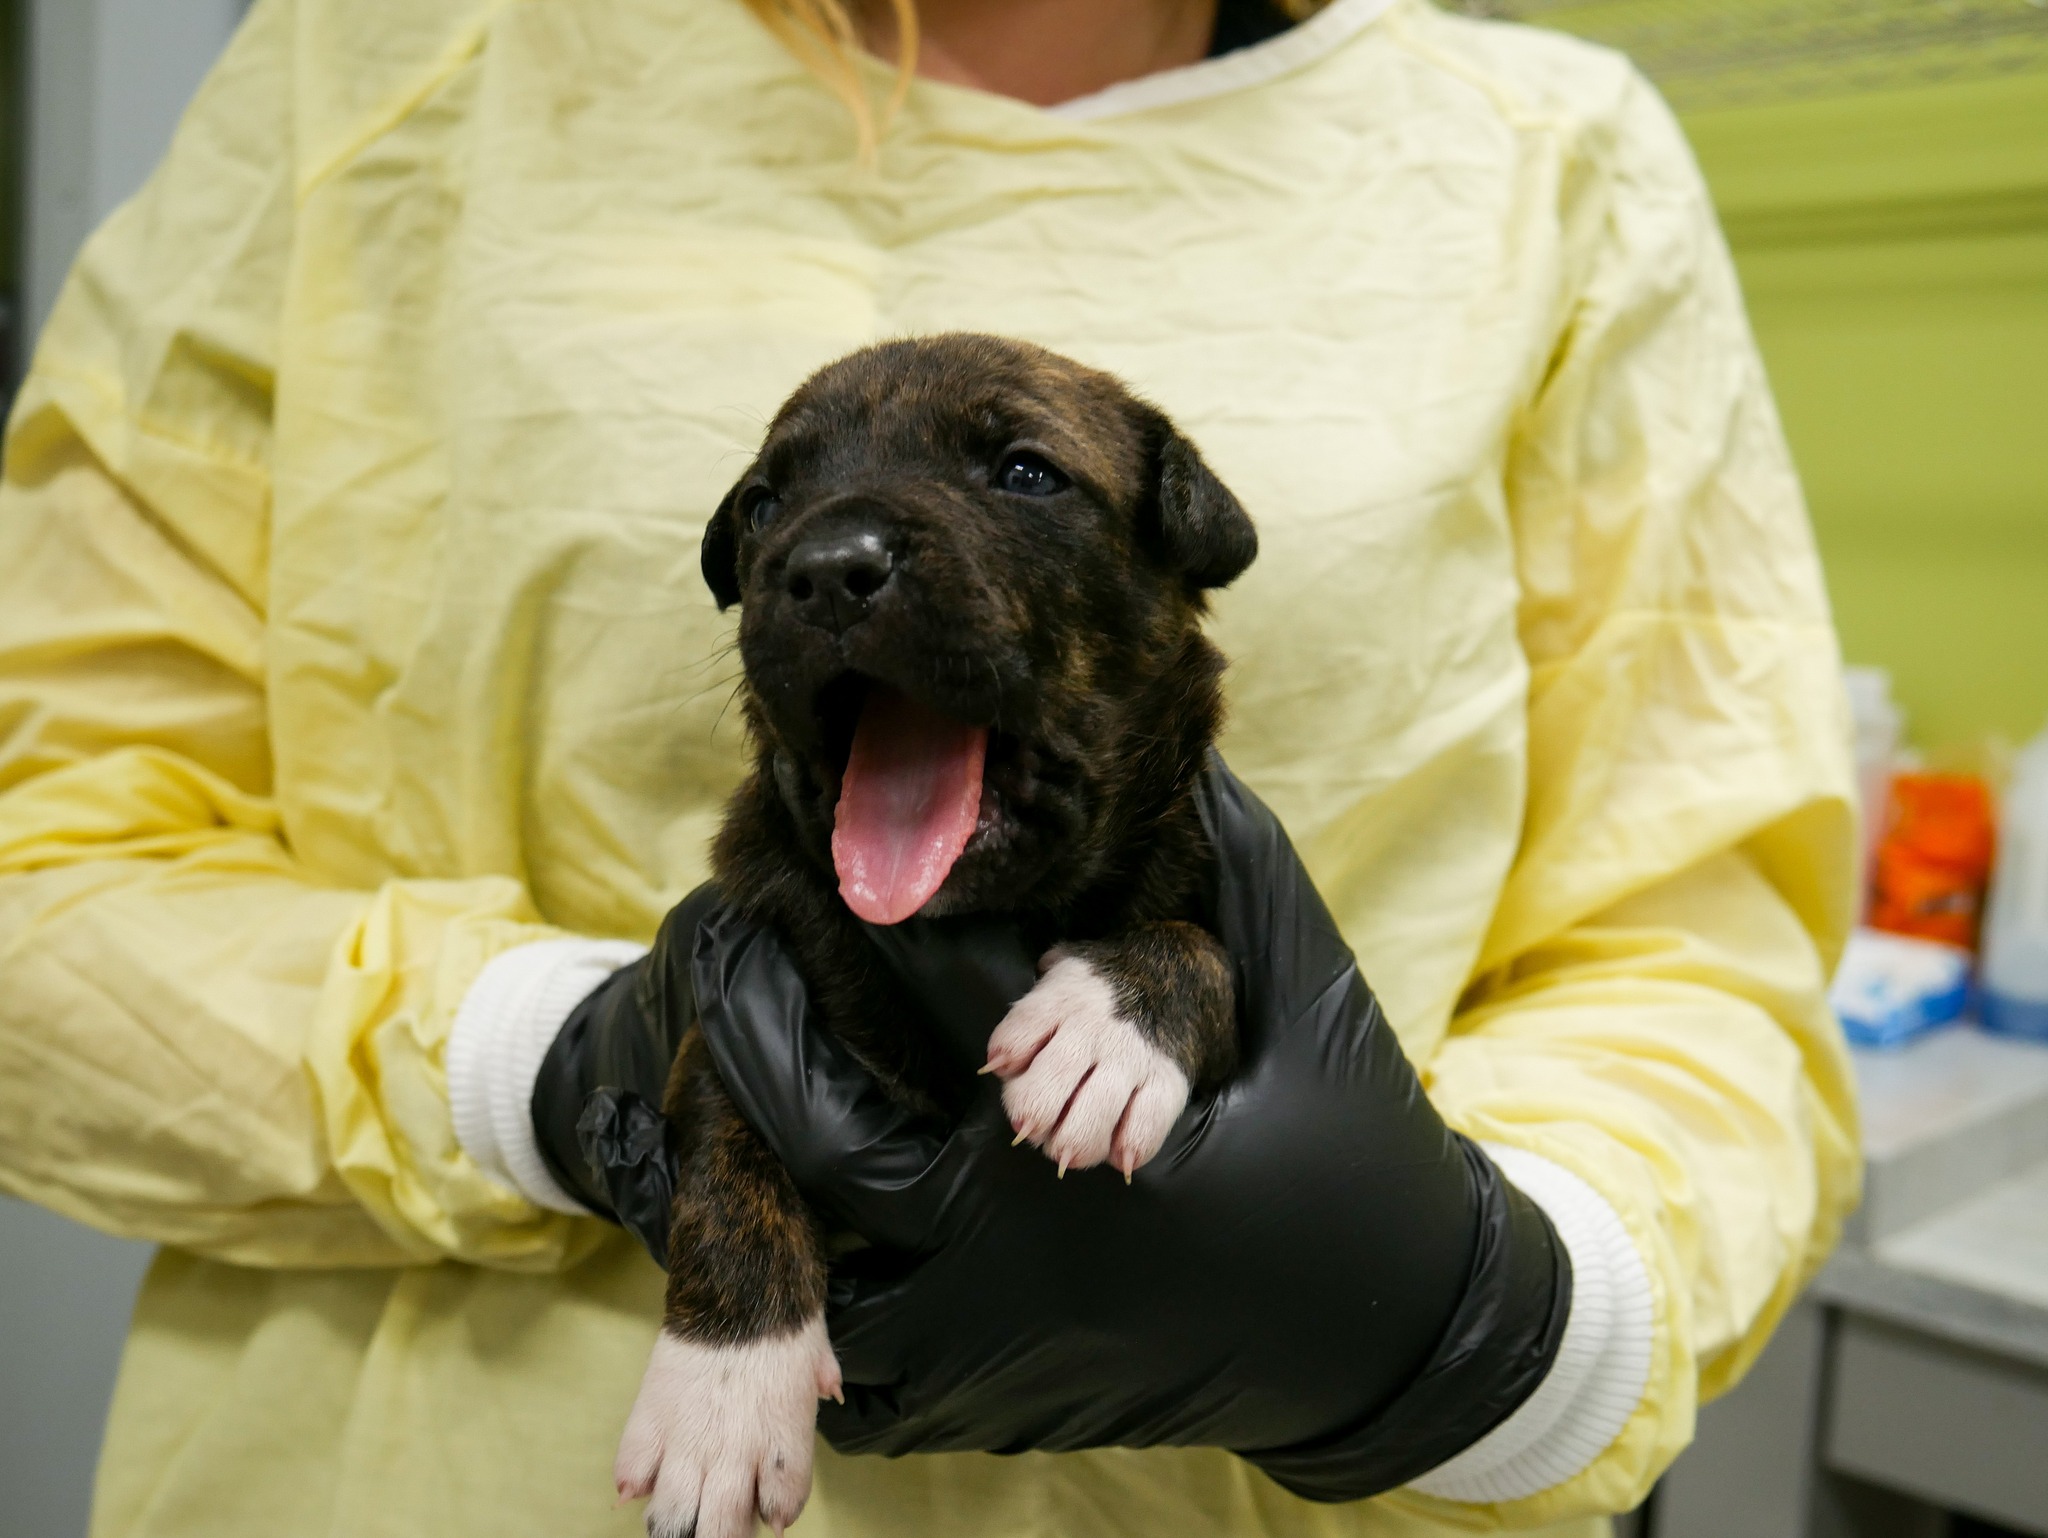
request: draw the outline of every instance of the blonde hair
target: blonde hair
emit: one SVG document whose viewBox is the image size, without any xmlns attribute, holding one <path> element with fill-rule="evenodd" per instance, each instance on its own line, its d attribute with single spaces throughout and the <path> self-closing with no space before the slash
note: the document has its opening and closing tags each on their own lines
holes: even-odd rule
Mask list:
<svg viewBox="0 0 2048 1538">
<path fill-rule="evenodd" d="M 901 107 L 914 77 L 919 31 L 915 0 L 891 0 L 899 41 L 895 81 L 878 115 L 864 82 L 859 60 L 862 50 L 858 27 L 847 0 L 744 0 L 747 5 L 805 67 L 841 100 L 852 117 L 862 162 L 873 160 L 879 136 Z"/>
<path fill-rule="evenodd" d="M 792 54 L 842 101 L 852 118 L 862 161 L 872 160 L 879 138 L 902 106 L 915 75 L 919 30 L 915 0 L 889 0 L 899 39 L 894 83 L 878 114 L 862 78 L 859 29 L 848 0 L 744 0 L 748 7 L 790 50 Z M 1322 9 L 1330 0 L 1273 0 L 1280 10 L 1298 23 Z"/>
</svg>

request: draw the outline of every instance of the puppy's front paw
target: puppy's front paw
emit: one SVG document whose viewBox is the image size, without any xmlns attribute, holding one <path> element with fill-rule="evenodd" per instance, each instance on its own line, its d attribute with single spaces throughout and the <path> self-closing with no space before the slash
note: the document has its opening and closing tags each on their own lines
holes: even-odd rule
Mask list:
<svg viewBox="0 0 2048 1538">
<path fill-rule="evenodd" d="M 793 1334 L 724 1347 L 677 1338 L 664 1331 L 657 1342 L 621 1442 L 613 1474 L 621 1500 L 649 1498 L 645 1524 L 652 1538 L 751 1538 L 757 1516 L 778 1534 L 800 1513 L 810 1491 L 817 1397 L 838 1397 L 841 1375 L 820 1317 Z"/>
<path fill-rule="evenodd" d="M 988 1066 L 1005 1080 L 1003 1102 L 1015 1130 L 1065 1168 L 1088 1168 L 1108 1160 L 1127 1175 L 1155 1156 L 1188 1098 L 1190 1086 L 1185 1072 L 1118 1011 L 1114 990 L 1085 958 L 1069 955 L 1055 961 L 1031 992 L 1012 1009 L 990 1037 Z"/>
</svg>

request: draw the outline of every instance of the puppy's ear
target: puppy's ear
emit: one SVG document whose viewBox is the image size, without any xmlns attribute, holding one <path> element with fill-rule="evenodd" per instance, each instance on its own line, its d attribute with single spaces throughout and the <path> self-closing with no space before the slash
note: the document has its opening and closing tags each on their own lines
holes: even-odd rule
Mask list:
<svg viewBox="0 0 2048 1538">
<path fill-rule="evenodd" d="M 741 482 L 728 491 L 706 526 L 701 546 L 700 563 L 703 576 L 721 611 L 740 601 L 741 594 L 738 570 L 738 538 L 734 508 Z"/>
<path fill-rule="evenodd" d="M 1170 566 L 1183 574 L 1196 589 L 1221 588 L 1236 579 L 1253 562 L 1259 545 L 1254 525 L 1239 501 L 1204 462 L 1195 447 L 1161 415 L 1156 418 L 1153 456 L 1154 494 L 1158 533 Z"/>
</svg>

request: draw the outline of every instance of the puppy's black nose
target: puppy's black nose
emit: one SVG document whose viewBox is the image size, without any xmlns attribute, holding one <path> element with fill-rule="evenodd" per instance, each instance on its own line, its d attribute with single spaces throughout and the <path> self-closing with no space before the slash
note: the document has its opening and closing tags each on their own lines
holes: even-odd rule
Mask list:
<svg viewBox="0 0 2048 1538">
<path fill-rule="evenodd" d="M 843 632 L 865 618 L 877 596 L 891 583 L 895 560 L 880 535 L 869 529 L 832 534 L 804 542 L 791 552 L 786 565 L 785 584 L 801 618 L 813 626 Z"/>
</svg>

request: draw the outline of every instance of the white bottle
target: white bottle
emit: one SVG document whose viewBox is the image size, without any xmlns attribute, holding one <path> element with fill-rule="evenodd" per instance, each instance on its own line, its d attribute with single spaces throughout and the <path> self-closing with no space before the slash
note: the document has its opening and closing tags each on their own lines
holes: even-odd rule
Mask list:
<svg viewBox="0 0 2048 1538">
<path fill-rule="evenodd" d="M 1859 877 L 1859 920 L 1868 900 L 1869 876 L 1877 847 L 1884 830 L 1890 783 L 1902 745 L 1904 721 L 1902 711 L 1892 698 L 1890 673 L 1875 667 L 1851 667 L 1844 669 L 1844 683 L 1850 704 L 1855 737 L 1856 776 L 1858 782 L 1862 862 Z"/>
<path fill-rule="evenodd" d="M 1980 977 L 1984 1023 L 1991 1029 L 2048 1041 L 2048 729 L 2021 751 L 2002 811 L 1997 861 L 1986 915 Z"/>
</svg>

